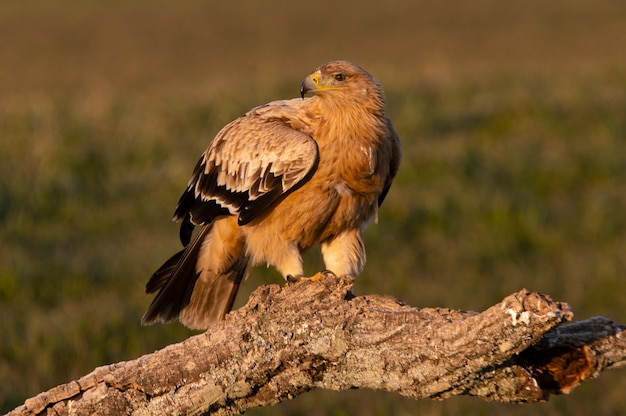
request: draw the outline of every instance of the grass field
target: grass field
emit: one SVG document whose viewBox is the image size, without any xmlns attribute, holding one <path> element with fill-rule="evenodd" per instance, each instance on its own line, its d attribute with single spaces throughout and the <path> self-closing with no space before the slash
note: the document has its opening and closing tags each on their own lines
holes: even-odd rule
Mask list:
<svg viewBox="0 0 626 416">
<path fill-rule="evenodd" d="M 141 328 L 138 321 L 151 299 L 142 292 L 147 278 L 177 247 L 177 225 L 168 221 L 196 161 L 219 128 L 251 107 L 274 99 L 297 97 L 300 81 L 319 64 L 337 58 L 353 60 L 374 73 L 386 88 L 389 114 L 403 140 L 403 165 L 375 225 L 367 230 L 368 265 L 356 284 L 356 293 L 384 293 L 400 297 L 413 305 L 481 310 L 525 286 L 571 304 L 578 320 L 599 314 L 626 323 L 626 53 L 626 6 L 616 1 L 432 2 L 403 0 L 330 2 L 241 1 L 214 3 L 202 2 L 61 0 L 57 2 L 4 0 L 0 5 L 0 310 L 0 412 L 9 410 L 40 391 L 81 376 L 97 366 L 138 357 L 193 334 L 177 324 Z M 442 402 L 415 401 L 380 392 L 311 392 L 288 403 L 248 414 L 323 415 L 452 415 L 593 414 L 597 416 L 626 414 L 626 373 L 618 369 L 542 405 L 509 406 L 460 397 Z M 255 269 L 236 302 L 241 305 L 256 285 L 281 281 L 273 270 Z M 309 270 L 320 268 L 319 256 L 311 252 Z"/>
</svg>

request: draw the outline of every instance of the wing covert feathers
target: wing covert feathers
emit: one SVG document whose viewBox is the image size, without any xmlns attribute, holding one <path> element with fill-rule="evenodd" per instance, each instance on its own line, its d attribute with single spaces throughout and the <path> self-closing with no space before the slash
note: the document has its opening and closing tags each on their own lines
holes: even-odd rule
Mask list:
<svg viewBox="0 0 626 416">
<path fill-rule="evenodd" d="M 207 224 L 222 215 L 239 214 L 239 224 L 243 225 L 260 216 L 269 208 L 308 179 L 313 172 L 318 162 L 318 150 L 316 142 L 307 134 L 293 128 L 288 123 L 285 118 L 290 109 L 290 101 L 272 103 L 249 112 L 222 129 L 198 162 L 185 192 L 181 197 L 174 216 L 176 220 L 184 219 L 188 215 L 191 222 L 195 225 Z"/>
</svg>

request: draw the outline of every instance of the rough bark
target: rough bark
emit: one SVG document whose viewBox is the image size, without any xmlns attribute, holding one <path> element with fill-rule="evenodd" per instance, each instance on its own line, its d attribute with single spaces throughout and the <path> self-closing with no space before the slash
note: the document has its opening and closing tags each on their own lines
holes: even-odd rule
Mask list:
<svg viewBox="0 0 626 416">
<path fill-rule="evenodd" d="M 415 398 L 444 398 L 454 395 L 465 394 L 502 402 L 543 402 L 552 393 L 568 393 L 583 380 L 595 378 L 605 369 L 626 365 L 626 326 L 598 317 L 558 327 L 573 316 L 567 304 L 553 301 L 547 296 L 522 290 L 481 313 L 444 309 L 414 308 L 386 295 L 351 296 L 352 277 L 341 277 L 315 282 L 306 281 L 283 287 L 273 285 L 260 287 L 251 296 L 247 304 L 204 333 L 131 361 L 100 367 L 80 379 L 54 388 L 28 400 L 8 415 L 57 414 L 61 415 L 114 414 L 210 414 L 223 415 L 238 414 L 252 407 L 272 405 L 315 388 L 338 390 L 364 388 L 384 390 Z"/>
</svg>

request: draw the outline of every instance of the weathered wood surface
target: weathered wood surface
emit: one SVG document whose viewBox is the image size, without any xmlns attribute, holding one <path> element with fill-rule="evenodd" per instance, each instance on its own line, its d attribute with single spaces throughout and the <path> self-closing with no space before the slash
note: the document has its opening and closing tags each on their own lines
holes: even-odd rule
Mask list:
<svg viewBox="0 0 626 416">
<path fill-rule="evenodd" d="M 366 388 L 390 391 L 412 398 L 442 398 L 463 394 L 504 402 L 532 402 L 546 400 L 552 393 L 568 393 L 583 380 L 595 378 L 604 370 L 624 366 L 626 362 L 626 326 L 598 317 L 558 327 L 573 316 L 569 306 L 543 295 L 522 290 L 481 313 L 411 307 L 391 297 L 376 295 L 351 297 L 352 277 L 341 277 L 284 286 L 272 285 L 259 287 L 251 296 L 247 304 L 204 333 L 131 361 L 100 367 L 80 379 L 54 388 L 28 400 L 8 415 L 58 414 L 63 415 L 114 414 L 154 415 L 159 414 L 238 414 L 252 407 L 272 405 L 316 388 L 333 389 Z"/>
</svg>

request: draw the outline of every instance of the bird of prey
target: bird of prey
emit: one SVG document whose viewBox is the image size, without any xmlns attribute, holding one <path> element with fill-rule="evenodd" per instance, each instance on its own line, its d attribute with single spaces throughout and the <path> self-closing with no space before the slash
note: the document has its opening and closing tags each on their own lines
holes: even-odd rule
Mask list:
<svg viewBox="0 0 626 416">
<path fill-rule="evenodd" d="M 399 138 L 385 112 L 384 94 L 380 83 L 370 74 L 355 64 L 345 61 L 333 61 L 317 67 L 301 84 L 301 98 L 275 101 L 255 108 L 228 124 L 219 132 L 199 160 L 175 211 L 174 220 L 181 221 L 180 238 L 184 248 L 169 259 L 153 274 L 146 286 L 146 293 L 158 292 L 142 320 L 143 324 L 178 320 L 190 328 L 203 329 L 222 319 L 231 309 L 241 281 L 254 265 L 265 263 L 274 266 L 287 280 L 303 278 L 302 252 L 319 243 L 326 269 L 337 275 L 358 275 L 363 269 L 366 258 L 362 232 L 370 222 L 377 219 L 378 208 L 383 201 L 398 170 L 401 152 Z M 192 240 L 194 226 L 200 227 Z"/>
</svg>

